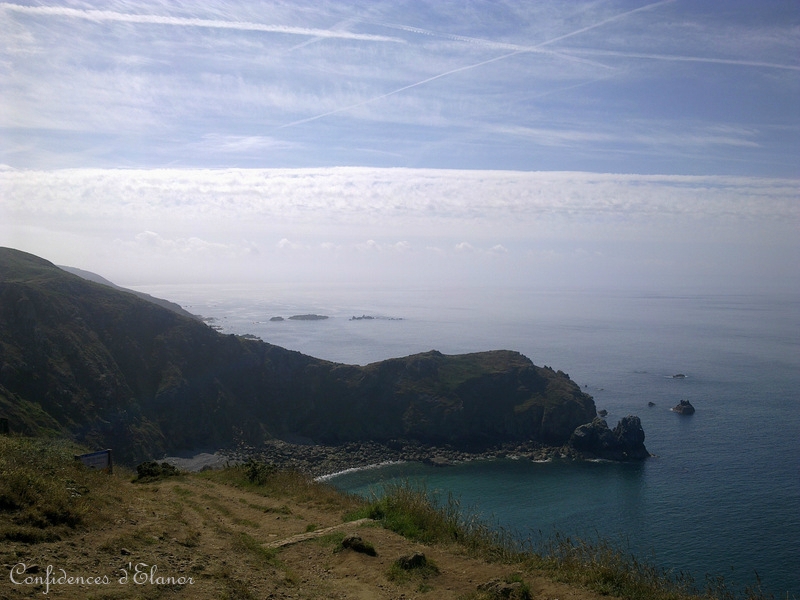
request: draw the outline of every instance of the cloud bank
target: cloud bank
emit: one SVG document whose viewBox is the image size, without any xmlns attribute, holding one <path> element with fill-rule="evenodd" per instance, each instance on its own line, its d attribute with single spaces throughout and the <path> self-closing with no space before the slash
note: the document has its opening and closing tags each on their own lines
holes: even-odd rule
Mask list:
<svg viewBox="0 0 800 600">
<path fill-rule="evenodd" d="M 709 276 L 718 283 L 786 283 L 798 254 L 797 233 L 800 217 L 794 180 L 712 176 L 613 175 L 578 172 L 535 172 L 405 169 L 331 168 L 327 169 L 207 169 L 0 171 L 2 195 L 0 242 L 83 268 L 96 268 L 119 279 L 142 281 L 215 278 L 371 279 L 400 282 L 437 281 L 443 277 L 475 282 L 496 280 L 529 284 L 604 279 L 609 284 L 659 281 L 659 270 L 671 280 L 700 282 Z"/>
</svg>

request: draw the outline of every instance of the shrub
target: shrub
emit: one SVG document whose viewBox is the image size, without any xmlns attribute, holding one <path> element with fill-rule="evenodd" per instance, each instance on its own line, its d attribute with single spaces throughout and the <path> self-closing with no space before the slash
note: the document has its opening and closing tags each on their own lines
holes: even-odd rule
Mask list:
<svg viewBox="0 0 800 600">
<path fill-rule="evenodd" d="M 180 475 L 180 471 L 174 466 L 166 462 L 158 463 L 154 461 L 150 461 L 139 464 L 136 468 L 137 472 L 137 478 L 133 481 L 140 482 L 147 482 L 174 476 Z"/>
</svg>

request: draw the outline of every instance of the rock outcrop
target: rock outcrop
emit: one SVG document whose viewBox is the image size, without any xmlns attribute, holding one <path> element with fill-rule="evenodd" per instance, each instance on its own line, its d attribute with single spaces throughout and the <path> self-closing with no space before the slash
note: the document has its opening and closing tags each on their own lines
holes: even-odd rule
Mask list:
<svg viewBox="0 0 800 600">
<path fill-rule="evenodd" d="M 695 413 L 695 409 L 691 403 L 687 400 L 681 400 L 678 405 L 677 405 L 671 409 L 674 412 L 684 415 L 691 415 Z"/>
<path fill-rule="evenodd" d="M 645 434 L 638 416 L 627 416 L 621 419 L 613 431 L 608 426 L 605 420 L 597 417 L 592 421 L 576 428 L 570 438 L 569 445 L 579 452 L 594 457 L 612 460 L 640 460 L 650 456 L 644 445 Z"/>
</svg>

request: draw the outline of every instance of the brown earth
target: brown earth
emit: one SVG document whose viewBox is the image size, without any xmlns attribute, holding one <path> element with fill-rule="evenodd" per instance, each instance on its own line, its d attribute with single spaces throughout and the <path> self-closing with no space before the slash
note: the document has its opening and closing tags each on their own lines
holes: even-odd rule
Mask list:
<svg viewBox="0 0 800 600">
<path fill-rule="evenodd" d="M 423 545 L 404 538 L 366 519 L 343 524 L 343 515 L 357 507 L 358 503 L 331 490 L 304 493 L 302 489 L 286 494 L 264 494 L 223 483 L 210 474 L 184 475 L 149 483 L 130 483 L 130 475 L 112 475 L 120 481 L 107 509 L 86 528 L 66 535 L 61 540 L 34 544 L 5 541 L 0 549 L 0 599 L 37 598 L 121 599 L 125 598 L 260 599 L 264 598 L 327 599 L 453 599 L 474 596 L 480 584 L 515 573 L 515 566 L 470 557 L 459 546 Z M 534 598 L 546 600 L 599 600 L 600 595 L 554 582 L 537 573 L 526 572 L 522 574 Z M 414 576 L 391 580 L 390 571 L 395 559 L 420 551 L 439 568 L 439 574 L 425 578 Z M 377 557 L 342 548 L 342 537 L 355 533 L 375 547 Z M 64 577 L 101 579 L 90 585 L 64 581 Z M 50 568 L 50 588 L 35 582 L 45 579 Z"/>
</svg>

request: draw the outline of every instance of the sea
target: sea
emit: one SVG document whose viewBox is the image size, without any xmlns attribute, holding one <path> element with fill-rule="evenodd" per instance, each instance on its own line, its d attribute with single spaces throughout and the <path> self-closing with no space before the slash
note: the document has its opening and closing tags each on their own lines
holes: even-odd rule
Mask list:
<svg viewBox="0 0 800 600">
<path fill-rule="evenodd" d="M 358 365 L 435 349 L 447 354 L 499 349 L 518 350 L 538 364 L 563 370 L 606 411 L 609 427 L 628 414 L 640 416 L 652 458 L 636 463 L 550 461 L 541 464 L 525 459 L 480 460 L 443 468 L 411 463 L 385 465 L 336 475 L 327 480 L 342 490 L 367 495 L 380 494 L 387 483 L 416 485 L 443 499 L 451 494 L 468 513 L 533 544 L 557 534 L 590 541 L 603 540 L 674 573 L 689 574 L 700 584 L 719 575 L 733 588 L 759 584 L 763 592 L 776 598 L 800 599 L 800 295 L 789 293 L 657 293 L 652 291 L 542 290 L 528 288 L 436 287 L 376 287 L 368 285 L 142 285 L 136 289 L 177 302 L 225 333 L 252 334 L 268 342 L 331 361 Z M 670 410 L 682 400 L 689 400 L 697 411 L 689 417 Z M 296 321 L 287 317 L 311 313 L 328 318 Z"/>
</svg>

